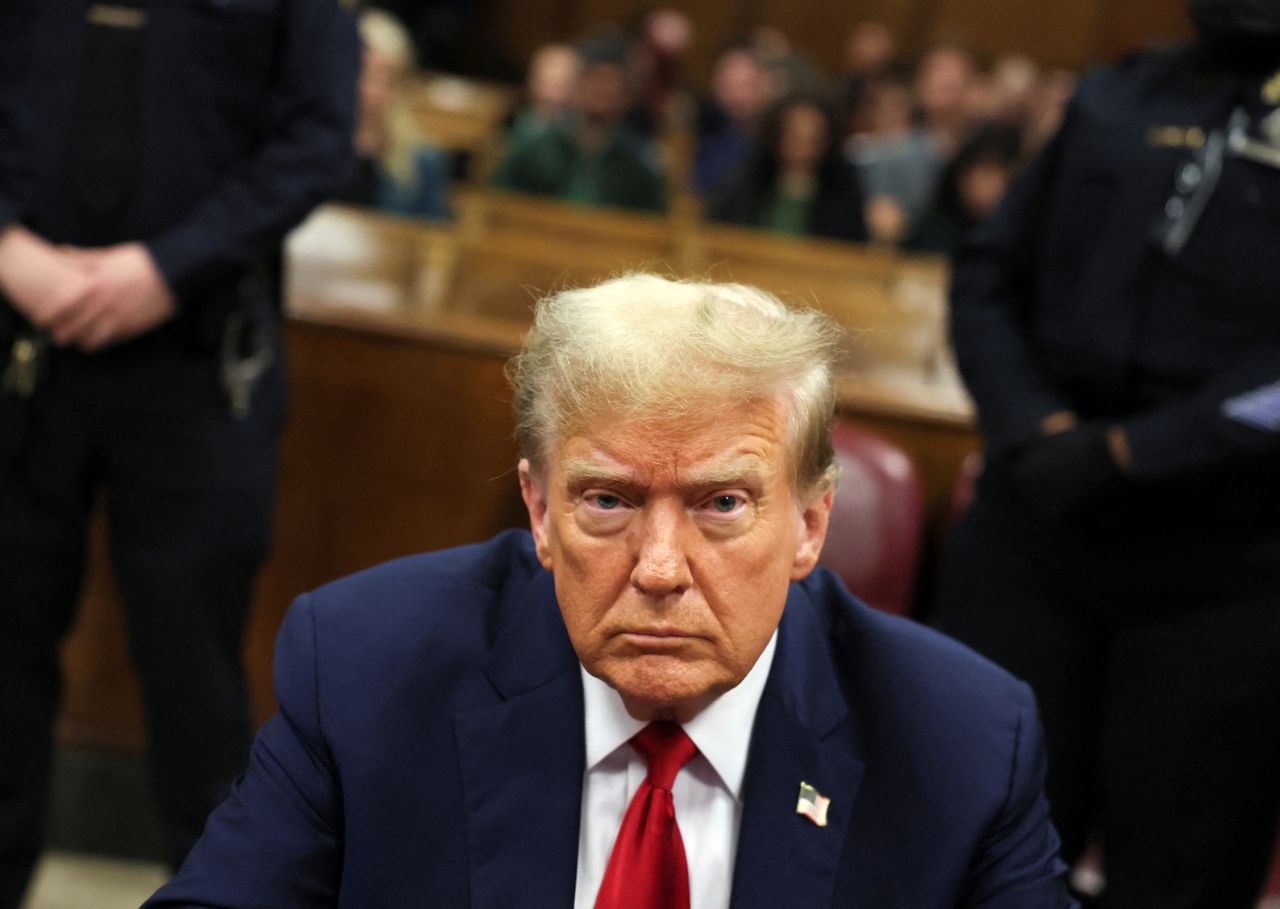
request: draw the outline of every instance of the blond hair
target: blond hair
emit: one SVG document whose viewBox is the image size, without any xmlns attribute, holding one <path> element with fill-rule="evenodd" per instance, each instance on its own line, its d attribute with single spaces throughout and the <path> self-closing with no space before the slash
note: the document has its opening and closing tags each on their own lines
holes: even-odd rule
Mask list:
<svg viewBox="0 0 1280 909">
<path fill-rule="evenodd" d="M 544 466 L 557 438 L 566 438 L 600 416 L 621 420 L 673 419 L 707 413 L 709 409 L 778 396 L 787 407 L 793 488 L 802 494 L 833 487 L 837 476 L 830 436 L 834 407 L 833 367 L 842 334 L 831 318 L 813 310 L 791 309 L 766 292 L 746 285 L 674 280 L 636 272 L 594 286 L 555 293 L 537 302 L 534 325 L 521 352 L 506 365 L 515 394 L 516 435 L 523 455 L 536 467 Z"/>
<path fill-rule="evenodd" d="M 406 27 L 392 14 L 380 9 L 366 9 L 359 18 L 359 33 L 365 47 L 379 54 L 391 64 L 397 83 L 397 90 L 386 111 L 384 121 L 386 142 L 379 156 L 379 164 L 399 184 L 407 188 L 415 187 L 419 178 L 415 157 L 416 150 L 428 141 L 418 124 L 405 90 L 405 83 L 416 70 L 416 56 L 412 40 Z"/>
</svg>

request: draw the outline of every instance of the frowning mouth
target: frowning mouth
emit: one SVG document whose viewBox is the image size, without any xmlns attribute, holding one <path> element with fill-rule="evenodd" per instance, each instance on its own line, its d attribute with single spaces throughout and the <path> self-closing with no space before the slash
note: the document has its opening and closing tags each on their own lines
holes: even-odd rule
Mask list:
<svg viewBox="0 0 1280 909">
<path fill-rule="evenodd" d="M 619 637 L 628 643 L 638 647 L 651 649 L 682 646 L 701 637 L 678 629 L 664 628 L 645 628 L 639 629 L 626 630 L 619 633 Z"/>
</svg>

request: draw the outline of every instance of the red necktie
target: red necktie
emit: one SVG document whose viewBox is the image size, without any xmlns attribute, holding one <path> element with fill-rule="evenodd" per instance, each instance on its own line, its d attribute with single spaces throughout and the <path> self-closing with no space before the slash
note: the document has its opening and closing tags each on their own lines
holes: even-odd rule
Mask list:
<svg viewBox="0 0 1280 909">
<path fill-rule="evenodd" d="M 671 786 L 677 774 L 698 750 L 677 723 L 656 722 L 645 727 L 630 741 L 647 763 L 647 777 L 637 790 L 624 816 L 595 904 L 595 909 L 688 909 L 690 900 L 687 864 L 683 844 L 676 820 Z"/>
</svg>

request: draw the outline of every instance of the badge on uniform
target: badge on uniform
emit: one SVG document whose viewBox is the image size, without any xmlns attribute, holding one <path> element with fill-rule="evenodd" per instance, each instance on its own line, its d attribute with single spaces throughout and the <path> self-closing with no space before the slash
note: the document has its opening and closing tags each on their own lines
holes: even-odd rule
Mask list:
<svg viewBox="0 0 1280 909">
<path fill-rule="evenodd" d="M 1147 134 L 1147 141 L 1149 145 L 1159 147 L 1185 148 L 1198 149 L 1205 143 L 1205 132 L 1199 127 L 1159 126 L 1148 129 Z"/>
<path fill-rule="evenodd" d="M 145 28 L 148 20 L 146 11 L 138 8 L 121 4 L 95 3 L 89 5 L 86 11 L 86 20 L 89 24 L 100 27 L 133 30 L 139 30 Z"/>
</svg>

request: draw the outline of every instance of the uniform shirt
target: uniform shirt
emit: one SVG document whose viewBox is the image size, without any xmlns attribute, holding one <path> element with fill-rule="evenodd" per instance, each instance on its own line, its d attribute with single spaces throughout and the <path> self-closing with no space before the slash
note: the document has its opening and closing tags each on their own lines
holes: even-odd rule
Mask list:
<svg viewBox="0 0 1280 909">
<path fill-rule="evenodd" d="M 77 244 L 143 241 L 179 299 L 274 253 L 284 233 L 348 176 L 354 156 L 351 139 L 360 48 L 351 4 L 333 0 L 151 0 L 146 5 L 145 63 L 140 90 L 141 137 L 136 187 L 127 211 L 103 238 L 86 223 L 69 175 L 84 55 L 89 34 L 85 3 L 66 0 L 2 0 L 0 12 L 0 228 L 20 221 L 51 242 Z"/>
<path fill-rule="evenodd" d="M 676 817 L 686 854 L 690 887 L 690 909 L 728 909 L 738 834 L 742 815 L 741 793 L 754 718 L 776 650 L 777 631 L 740 685 L 726 692 L 682 727 L 699 751 L 677 776 L 673 788 Z M 629 716 L 617 691 L 582 669 L 587 770 L 583 786 L 575 907 L 589 909 L 594 905 L 622 819 L 631 800 L 646 775 L 645 761 L 627 742 L 648 723 Z"/>
</svg>

